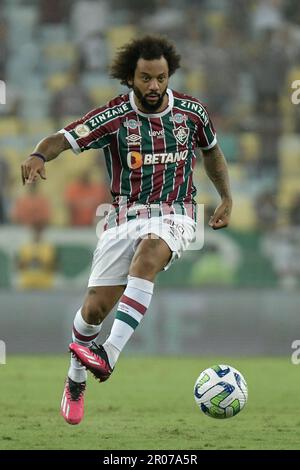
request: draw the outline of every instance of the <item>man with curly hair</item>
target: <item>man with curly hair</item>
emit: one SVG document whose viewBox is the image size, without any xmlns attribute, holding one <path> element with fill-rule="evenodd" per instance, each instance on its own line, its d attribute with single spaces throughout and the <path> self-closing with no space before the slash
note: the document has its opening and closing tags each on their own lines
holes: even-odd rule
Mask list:
<svg viewBox="0 0 300 470">
<path fill-rule="evenodd" d="M 169 77 L 180 67 L 180 58 L 173 45 L 166 38 L 155 36 L 147 36 L 132 41 L 120 49 L 111 68 L 111 75 L 129 88 L 129 92 L 116 97 L 105 105 L 91 111 L 81 119 L 70 124 L 57 133 L 42 140 L 22 165 L 22 184 L 34 182 L 39 176 L 45 180 L 45 163 L 54 159 L 63 151 L 71 148 L 76 155 L 91 148 L 103 148 L 109 177 L 113 203 L 106 219 L 105 229 L 100 238 L 95 251 L 87 292 L 83 305 L 76 313 L 73 326 L 73 342 L 68 346 L 72 355 L 61 405 L 61 414 L 69 424 L 78 424 L 83 418 L 84 395 L 88 369 L 101 383 L 109 378 L 121 352 L 144 316 L 152 298 L 155 278 L 160 271 L 165 270 L 175 261 L 194 239 L 196 228 L 196 204 L 194 199 L 196 192 L 193 182 L 193 170 L 196 162 L 195 147 L 202 150 L 205 170 L 220 195 L 221 200 L 208 224 L 215 230 L 228 226 L 232 204 L 226 161 L 217 143 L 216 134 L 206 109 L 199 100 L 168 88 Z M 102 346 L 97 341 L 103 321 L 118 301 L 117 313 L 109 336 Z"/>
</svg>

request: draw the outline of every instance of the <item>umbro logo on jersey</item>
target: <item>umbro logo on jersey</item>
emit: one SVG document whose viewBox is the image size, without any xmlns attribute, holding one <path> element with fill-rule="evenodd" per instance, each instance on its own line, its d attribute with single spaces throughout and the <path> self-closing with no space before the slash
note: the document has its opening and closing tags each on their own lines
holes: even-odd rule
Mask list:
<svg viewBox="0 0 300 470">
<path fill-rule="evenodd" d="M 189 136 L 189 128 L 185 128 L 181 126 L 179 128 L 175 129 L 173 129 L 173 133 L 177 141 L 182 145 L 183 145 L 186 143 Z"/>
<path fill-rule="evenodd" d="M 141 143 L 142 136 L 136 134 L 132 134 L 126 137 L 127 143 L 129 146 L 132 145 L 136 145 Z"/>
</svg>

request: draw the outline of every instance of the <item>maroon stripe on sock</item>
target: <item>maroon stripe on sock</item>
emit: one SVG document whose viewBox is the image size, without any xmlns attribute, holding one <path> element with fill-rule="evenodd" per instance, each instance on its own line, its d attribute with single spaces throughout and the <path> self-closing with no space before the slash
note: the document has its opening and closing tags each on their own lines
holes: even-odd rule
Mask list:
<svg viewBox="0 0 300 470">
<path fill-rule="evenodd" d="M 81 341 L 88 342 L 92 341 L 94 339 L 98 336 L 99 332 L 93 335 L 89 336 L 85 336 L 79 333 L 76 329 L 74 325 L 73 326 L 73 332 L 76 338 L 77 339 Z"/>
<path fill-rule="evenodd" d="M 141 314 L 143 315 L 146 313 L 147 309 L 145 306 L 133 299 L 128 297 L 125 295 L 124 294 L 121 298 L 120 302 L 124 303 L 128 305 L 136 310 Z"/>
</svg>

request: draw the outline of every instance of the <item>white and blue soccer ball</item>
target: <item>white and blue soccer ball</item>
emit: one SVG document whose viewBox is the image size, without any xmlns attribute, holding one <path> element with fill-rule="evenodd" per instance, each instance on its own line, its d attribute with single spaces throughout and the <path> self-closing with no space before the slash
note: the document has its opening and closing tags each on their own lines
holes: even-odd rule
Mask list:
<svg viewBox="0 0 300 470">
<path fill-rule="evenodd" d="M 234 416 L 240 412 L 244 407 L 248 398 L 248 389 L 247 384 L 242 374 L 232 366 L 220 364 L 222 365 L 215 365 L 203 371 L 197 379 L 194 388 L 194 398 L 201 411 L 208 416 L 221 419 Z"/>
</svg>

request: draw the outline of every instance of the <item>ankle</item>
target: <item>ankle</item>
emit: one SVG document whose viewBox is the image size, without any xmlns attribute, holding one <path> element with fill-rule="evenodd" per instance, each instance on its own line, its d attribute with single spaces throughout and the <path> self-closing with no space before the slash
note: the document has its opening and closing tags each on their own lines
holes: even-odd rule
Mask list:
<svg viewBox="0 0 300 470">
<path fill-rule="evenodd" d="M 108 341 L 106 341 L 103 345 L 108 357 L 110 367 L 113 369 L 117 361 L 121 351 L 116 348 L 113 344 Z"/>
</svg>

